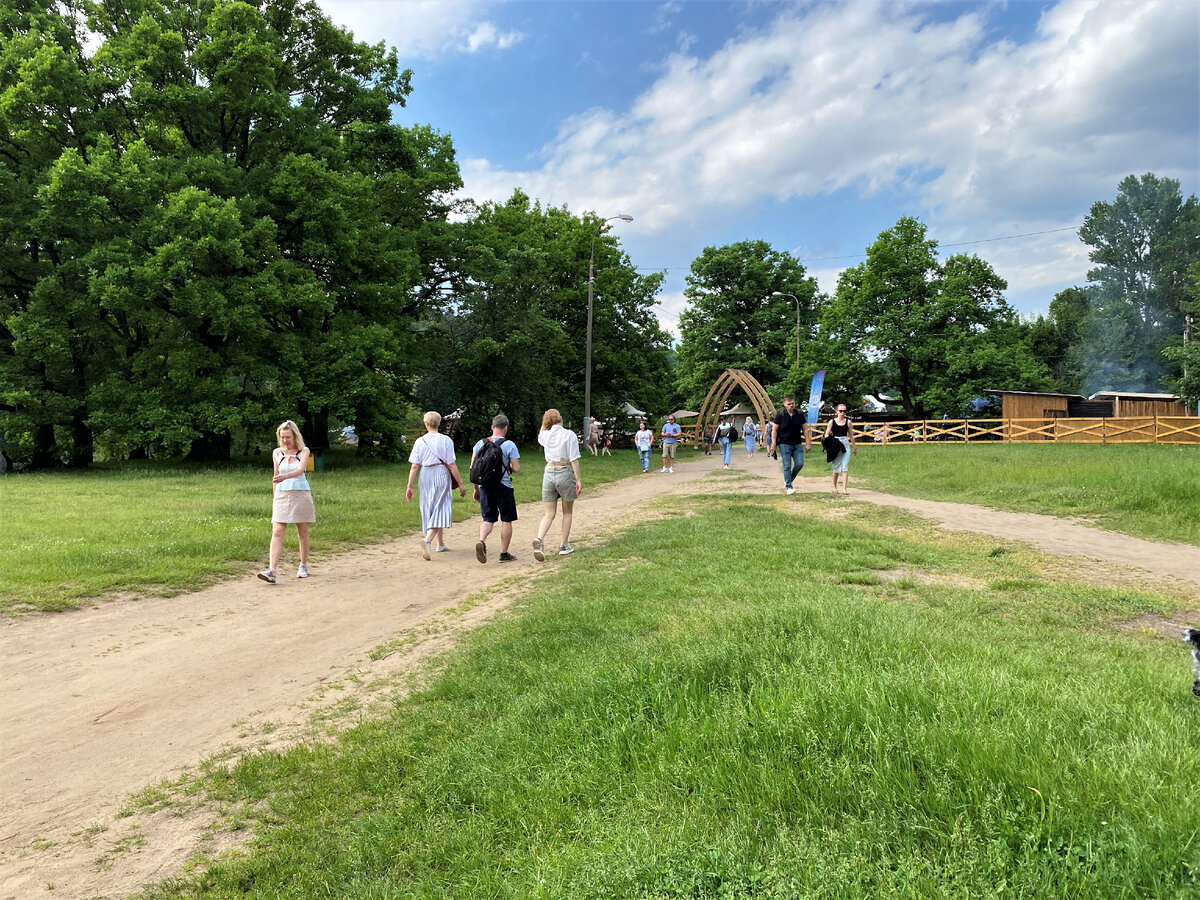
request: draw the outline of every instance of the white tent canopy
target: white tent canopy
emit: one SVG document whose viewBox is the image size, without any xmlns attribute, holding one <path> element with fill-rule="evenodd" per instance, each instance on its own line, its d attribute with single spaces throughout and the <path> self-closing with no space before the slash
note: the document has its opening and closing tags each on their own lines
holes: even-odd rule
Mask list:
<svg viewBox="0 0 1200 900">
<path fill-rule="evenodd" d="M 639 410 L 627 401 L 623 403 L 623 409 L 626 416 L 633 417 L 643 417 L 647 414 L 643 411 Z"/>
</svg>

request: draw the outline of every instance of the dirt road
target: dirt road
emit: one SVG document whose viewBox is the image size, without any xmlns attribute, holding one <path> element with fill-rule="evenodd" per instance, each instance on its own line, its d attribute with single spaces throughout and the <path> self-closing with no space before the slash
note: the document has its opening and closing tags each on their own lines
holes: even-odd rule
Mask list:
<svg viewBox="0 0 1200 900">
<path fill-rule="evenodd" d="M 114 819 L 131 794 L 186 771 L 208 756 L 265 739 L 286 744 L 308 724 L 314 709 L 363 692 L 377 679 L 409 671 L 452 643 L 455 630 L 484 621 L 541 572 L 585 563 L 587 549 L 635 521 L 641 510 L 661 496 L 707 490 L 783 495 L 776 464 L 761 455 L 753 461 L 738 456 L 735 467 L 760 476 L 756 481 L 704 479 L 721 464 L 716 456 L 685 462 L 672 476 L 651 471 L 584 495 L 577 509 L 576 556 L 536 564 L 529 549 L 541 509 L 522 506 L 514 540 L 517 563 L 478 565 L 473 555 L 478 519 L 457 523 L 447 536 L 453 551 L 424 561 L 411 537 L 325 559 L 314 556 L 313 577 L 267 586 L 250 575 L 175 598 L 104 602 L 78 612 L 18 618 L 0 624 L 0 741 L 0 900 L 45 896 L 60 898 L 125 897 L 142 884 L 177 873 L 212 818 L 210 813 L 179 817 L 168 812 Z M 961 504 L 929 502 L 860 490 L 848 500 L 903 508 L 943 526 L 1028 542 L 1048 552 L 1095 558 L 1170 579 L 1200 599 L 1200 548 L 1140 540 L 1045 516 L 1007 513 Z M 440 615 L 480 590 L 490 594 L 451 625 L 430 628 Z M 802 493 L 827 490 L 824 478 L 798 482 Z M 397 651 L 373 660 L 372 649 L 396 640 Z"/>
</svg>

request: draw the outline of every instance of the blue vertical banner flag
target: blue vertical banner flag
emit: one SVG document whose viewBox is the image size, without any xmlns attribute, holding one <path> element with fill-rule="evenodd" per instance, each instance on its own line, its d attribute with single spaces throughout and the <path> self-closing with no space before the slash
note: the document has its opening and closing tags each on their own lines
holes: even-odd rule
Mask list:
<svg viewBox="0 0 1200 900">
<path fill-rule="evenodd" d="M 817 371 L 812 378 L 808 403 L 806 420 L 808 424 L 812 425 L 817 423 L 821 404 L 821 398 L 825 374 L 825 369 Z"/>
</svg>

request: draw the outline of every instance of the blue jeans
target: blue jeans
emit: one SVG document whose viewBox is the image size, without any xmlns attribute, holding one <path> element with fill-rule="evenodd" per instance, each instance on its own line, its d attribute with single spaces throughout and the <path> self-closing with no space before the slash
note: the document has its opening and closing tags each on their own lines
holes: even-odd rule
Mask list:
<svg viewBox="0 0 1200 900">
<path fill-rule="evenodd" d="M 785 487 L 792 488 L 794 479 L 799 473 L 803 466 L 803 444 L 778 444 L 777 447 L 782 466 Z"/>
<path fill-rule="evenodd" d="M 730 463 L 731 455 L 731 447 L 732 443 L 729 438 L 720 438 L 719 442 L 722 448 L 724 465 L 728 465 Z"/>
<path fill-rule="evenodd" d="M 649 467 L 650 455 L 651 451 L 648 447 L 647 449 L 639 449 L 639 456 L 643 470 L 647 471 Z"/>
</svg>

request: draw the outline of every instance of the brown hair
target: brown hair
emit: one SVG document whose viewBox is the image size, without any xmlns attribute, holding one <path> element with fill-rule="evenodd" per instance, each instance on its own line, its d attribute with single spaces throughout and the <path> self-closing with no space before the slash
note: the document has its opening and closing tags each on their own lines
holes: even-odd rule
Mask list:
<svg viewBox="0 0 1200 900">
<path fill-rule="evenodd" d="M 564 421 L 561 414 L 556 408 L 550 408 L 544 413 L 542 422 L 541 431 L 547 431 L 556 424 L 560 424 Z"/>
</svg>

